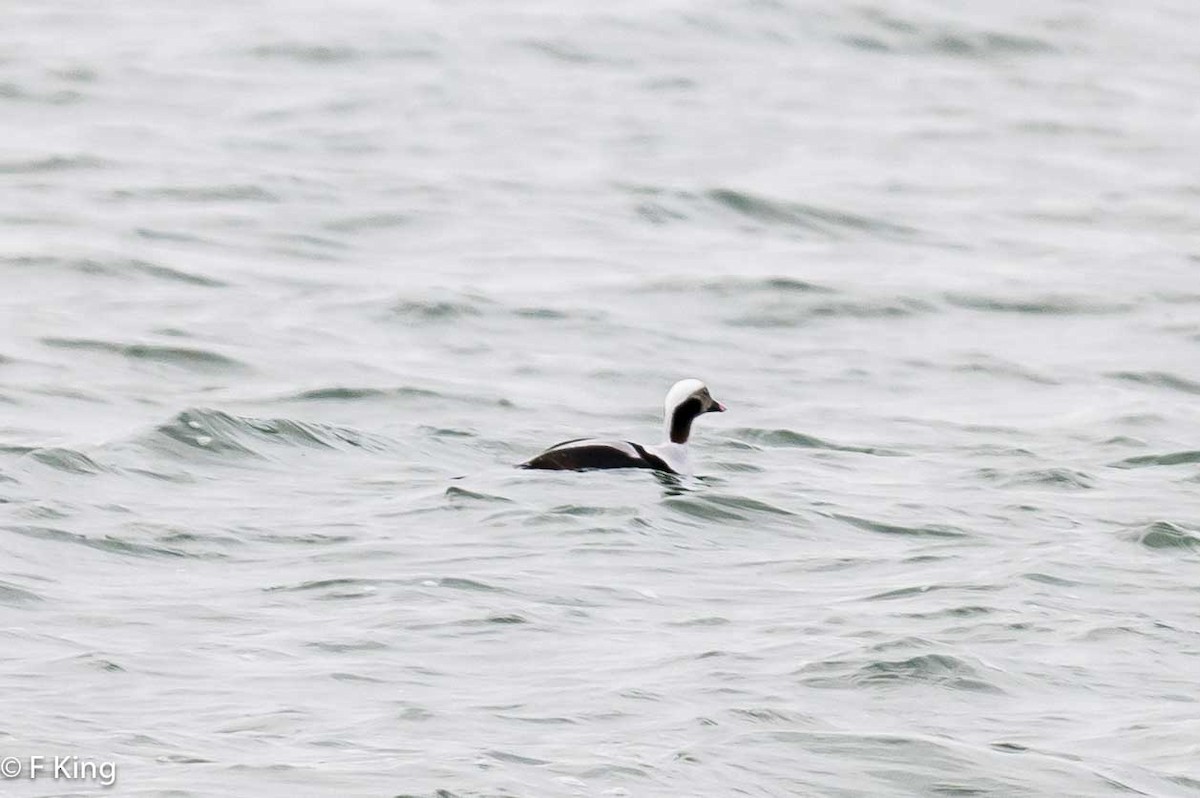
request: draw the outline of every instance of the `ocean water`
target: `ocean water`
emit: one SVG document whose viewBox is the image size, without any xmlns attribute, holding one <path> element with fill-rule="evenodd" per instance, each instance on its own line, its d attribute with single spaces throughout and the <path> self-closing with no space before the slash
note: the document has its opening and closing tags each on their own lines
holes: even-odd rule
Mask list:
<svg viewBox="0 0 1200 798">
<path fill-rule="evenodd" d="M 1180 0 L 981 3 L 923 0 L 852 4 L 779 0 L 560 2 L 225 0 L 203 4 L 10 0 L 0 33 L 0 756 L 17 762 L 0 793 L 18 796 L 1200 796 L 1200 270 L 1200 6 Z M 697 422 L 694 479 L 635 472 L 549 473 L 511 467 L 556 441 L 588 434 L 657 442 L 666 387 L 699 376 L 730 411 Z M 32 772 L 34 756 L 74 758 L 69 773 Z"/>
</svg>

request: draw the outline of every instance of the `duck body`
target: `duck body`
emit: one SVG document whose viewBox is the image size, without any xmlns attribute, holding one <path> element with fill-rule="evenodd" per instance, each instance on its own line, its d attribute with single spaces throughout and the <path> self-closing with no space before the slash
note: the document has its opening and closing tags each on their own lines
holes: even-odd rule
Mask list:
<svg viewBox="0 0 1200 798">
<path fill-rule="evenodd" d="M 583 438 L 558 443 L 520 466 L 524 468 L 535 469 L 560 470 L 609 469 L 618 468 L 648 468 L 673 473 L 681 473 L 664 458 L 654 453 L 654 447 L 647 447 L 628 441 L 623 441 Z"/>
<path fill-rule="evenodd" d="M 697 416 L 709 412 L 724 412 L 725 407 L 711 397 L 707 387 L 700 380 L 688 379 L 676 383 L 668 393 L 664 405 L 664 424 L 667 440 L 658 445 L 646 446 L 629 441 L 588 438 L 573 439 L 555 445 L 521 465 L 522 468 L 549 470 L 577 470 L 631 468 L 642 468 L 683 475 L 691 475 L 691 459 L 688 444 L 692 423 Z"/>
</svg>

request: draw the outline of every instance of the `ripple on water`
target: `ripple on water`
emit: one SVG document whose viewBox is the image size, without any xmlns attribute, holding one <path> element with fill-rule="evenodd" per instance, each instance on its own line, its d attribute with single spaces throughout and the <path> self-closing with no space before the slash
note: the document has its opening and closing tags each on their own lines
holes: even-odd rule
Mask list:
<svg viewBox="0 0 1200 798">
<path fill-rule="evenodd" d="M 359 232 L 365 230 L 387 229 L 405 226 L 412 220 L 405 213 L 396 213 L 379 212 L 353 216 L 343 217 L 326 222 L 322 227 L 332 232 L 347 233 Z"/>
<path fill-rule="evenodd" d="M 987 356 L 977 356 L 972 362 L 953 366 L 952 370 L 957 373 L 978 374 L 993 376 L 1010 377 L 1036 384 L 1049 386 L 1061 384 L 1059 380 L 1038 373 L 1013 363 L 1007 362 L 999 358 Z"/>
<path fill-rule="evenodd" d="M 1065 468 L 1049 468 L 1020 471 L 1002 480 L 1003 487 L 1016 488 L 1039 487 L 1064 490 L 1089 490 L 1095 488 L 1095 478 L 1083 472 Z M 986 476 L 996 476 L 996 471 L 989 469 L 985 469 L 982 474 Z"/>
<path fill-rule="evenodd" d="M 454 504 L 473 503 L 503 503 L 512 504 L 513 500 L 502 496 L 473 491 L 456 486 L 450 486 L 444 490 L 444 496 Z"/>
<path fill-rule="evenodd" d="M 793 201 L 767 197 L 742 190 L 720 187 L 698 192 L 645 185 L 621 185 L 623 189 L 634 197 L 634 210 L 642 220 L 658 225 L 682 223 L 699 218 L 720 219 L 729 218 L 743 226 L 748 223 L 765 228 L 838 240 L 849 239 L 913 239 L 921 233 L 913 227 L 886 219 Z"/>
<path fill-rule="evenodd" d="M 40 602 L 44 600 L 42 596 L 31 590 L 17 586 L 11 583 L 0 580 L 0 605 L 17 606 Z"/>
<path fill-rule="evenodd" d="M 71 449 L 58 447 L 36 449 L 28 453 L 26 457 L 41 464 L 62 472 L 79 475 L 96 475 L 109 470 L 84 453 Z"/>
<path fill-rule="evenodd" d="M 77 170 L 98 169 L 113 166 L 112 162 L 97 157 L 85 155 L 67 156 L 56 155 L 37 159 L 13 161 L 0 161 L 0 174 L 23 174 L 38 175 L 55 172 Z"/>
<path fill-rule="evenodd" d="M 214 288 L 225 287 L 230 285 L 225 281 L 187 271 L 177 268 L 149 262 L 136 260 L 132 260 L 119 263 L 119 269 L 142 274 L 164 281 L 182 283 L 195 286 Z"/>
<path fill-rule="evenodd" d="M 547 515 L 582 517 L 588 517 L 612 515 L 621 516 L 631 515 L 637 512 L 637 507 L 581 505 L 569 504 L 555 507 L 547 511 Z"/>
<path fill-rule="evenodd" d="M 317 65 L 346 63 L 363 57 L 361 51 L 351 46 L 295 42 L 278 42 L 259 45 L 249 50 L 249 55 L 262 59 L 283 59 Z"/>
<path fill-rule="evenodd" d="M 13 255 L 0 257 L 0 266 L 35 269 L 40 274 L 55 270 L 87 275 L 129 279 L 130 278 L 147 277 L 167 282 L 174 282 L 201 287 L 225 287 L 229 283 L 178 268 L 140 259 L 120 258 L 107 260 L 92 258 L 68 258 L 49 255 Z"/>
<path fill-rule="evenodd" d="M 515 764 L 539 766 L 551 764 L 550 761 L 498 750 L 490 750 L 483 753 L 488 756 L 498 761 Z"/>
<path fill-rule="evenodd" d="M 279 585 L 263 588 L 264 592 L 303 592 L 350 589 L 364 592 L 374 590 L 389 580 L 358 578 L 330 578 L 326 579 L 311 580 L 292 585 Z"/>
<path fill-rule="evenodd" d="M 1195 395 L 1200 395 L 1200 382 L 1193 381 L 1170 373 L 1154 371 L 1144 372 L 1127 372 L 1123 371 L 1110 373 L 1106 376 L 1116 379 L 1129 382 L 1172 390 Z"/>
<path fill-rule="evenodd" d="M 140 200 L 201 203 L 240 202 L 277 203 L 283 201 L 281 197 L 259 186 L 246 184 L 226 184 L 222 185 L 182 186 L 162 186 L 138 189 L 119 189 L 112 192 L 111 197 L 115 200 Z"/>
<path fill-rule="evenodd" d="M 130 360 L 170 365 L 194 371 L 209 372 L 238 372 L 248 368 L 245 364 L 235 358 L 205 349 L 151 344 L 131 344 L 91 339 L 74 339 L 50 337 L 41 339 L 44 345 L 62 349 L 96 352 L 121 356 Z"/>
<path fill-rule="evenodd" d="M 281 401 L 316 402 L 342 402 L 372 399 L 441 398 L 443 394 L 432 390 L 406 386 L 390 388 L 331 386 L 304 390 L 283 398 Z"/>
<path fill-rule="evenodd" d="M 705 499 L 709 502 L 726 507 L 748 511 L 752 513 L 761 513 L 770 515 L 795 516 L 792 511 L 771 504 L 763 501 L 744 496 L 713 494 L 706 494 Z"/>
<path fill-rule="evenodd" d="M 993 614 L 997 612 L 997 608 L 980 605 L 961 605 L 920 612 L 899 613 L 901 617 L 920 619 L 949 619 L 972 618 L 980 616 Z"/>
<path fill-rule="evenodd" d="M 507 589 L 489 584 L 478 580 L 462 577 L 444 577 L 437 580 L 434 584 L 438 587 L 474 592 L 497 593 L 509 593 Z"/>
<path fill-rule="evenodd" d="M 846 445 L 835 443 L 813 436 L 787 429 L 774 429 L 742 428 L 731 430 L 729 434 L 736 435 L 745 440 L 762 446 L 808 448 L 886 456 L 905 456 L 904 452 L 878 447 Z"/>
<path fill-rule="evenodd" d="M 803 326 L 815 320 L 828 319 L 892 319 L 908 317 L 933 311 L 933 305 L 918 299 L 899 297 L 900 298 L 823 300 L 804 303 L 789 303 L 773 302 L 727 319 L 726 323 L 734 327 L 757 328 L 786 328 Z"/>
<path fill-rule="evenodd" d="M 1183 524 L 1164 521 L 1156 521 L 1132 532 L 1131 538 L 1147 548 L 1158 550 L 1170 550 L 1174 549 L 1193 551 L 1200 550 L 1200 529 Z"/>
<path fill-rule="evenodd" d="M 306 642 L 305 646 L 324 652 L 334 654 L 353 654 L 358 652 L 381 651 L 388 650 L 392 647 L 386 643 L 376 640 L 355 640 L 357 641 L 335 643 L 323 641 Z"/>
<path fill-rule="evenodd" d="M 838 238 L 854 235 L 865 235 L 888 238 L 902 237 L 907 238 L 916 235 L 918 231 L 912 227 L 858 214 L 794 202 L 771 199 L 745 192 L 724 188 L 716 188 L 705 193 L 705 198 L 742 216 L 767 225 L 779 225 L 797 228 Z"/>
<path fill-rule="evenodd" d="M 723 461 L 709 463 L 712 467 L 723 471 L 737 473 L 762 473 L 767 470 L 763 467 L 750 463 Z"/>
<path fill-rule="evenodd" d="M 744 719 L 753 723 L 772 724 L 780 724 L 793 727 L 802 727 L 808 725 L 814 725 L 815 721 L 811 718 L 769 707 L 755 707 L 751 708 L 733 708 L 727 713 L 737 719 Z"/>
<path fill-rule="evenodd" d="M 35 539 L 77 545 L 108 553 L 144 557 L 160 557 L 187 558 L 197 556 L 176 548 L 150 545 L 127 540 L 110 535 L 102 537 L 93 537 L 47 526 L 25 525 L 8 525 L 1 528 L 14 533 Z"/>
<path fill-rule="evenodd" d="M 708 280 L 682 279 L 657 279 L 641 284 L 633 289 L 637 293 L 675 293 L 690 294 L 698 292 L 721 297 L 743 297 L 761 294 L 774 298 L 791 295 L 797 297 L 809 294 L 836 294 L 835 289 L 805 280 L 782 276 L 756 278 L 743 278 L 731 277 Z"/>
<path fill-rule="evenodd" d="M 943 524 L 930 524 L 911 526 L 891 524 L 846 514 L 831 513 L 830 517 L 860 529 L 883 534 L 922 538 L 965 538 L 970 537 L 970 533 L 957 527 Z"/>
<path fill-rule="evenodd" d="M 1105 303 L 1076 297 L 1061 295 L 1045 295 L 1026 297 L 1001 297 L 970 294 L 948 293 L 943 296 L 947 304 L 966 309 L 997 313 L 1046 316 L 1067 315 L 1104 315 L 1124 313 L 1133 309 L 1134 305 L 1127 303 Z"/>
<path fill-rule="evenodd" d="M 1110 464 L 1110 467 L 1127 469 L 1154 466 L 1169 466 L 1193 464 L 1200 463 L 1200 450 L 1190 450 L 1170 453 L 1137 456 L 1129 458 Z"/>
<path fill-rule="evenodd" d="M 899 685 L 930 685 L 946 689 L 1001 694 L 1004 690 L 983 677 L 978 670 L 961 657 L 943 653 L 924 653 L 901 659 L 877 659 L 861 660 L 829 659 L 803 666 L 799 673 L 803 682 L 814 687 L 845 689 Z"/>
<path fill-rule="evenodd" d="M 993 746 L 966 743 L 944 736 L 928 737 L 917 734 L 785 729 L 761 729 L 739 735 L 734 742 L 743 759 L 757 766 L 743 768 L 746 773 L 769 770 L 793 774 L 786 782 L 789 794 L 854 796 L 869 795 L 959 796 L 1119 795 L 1147 793 L 1119 782 L 1102 772 L 1094 772 L 1073 757 L 1040 754 L 1020 745 L 1001 742 Z M 701 761 L 710 755 L 702 744 L 691 755 Z M 842 765 L 850 759 L 863 765 L 850 772 Z M 762 794 L 777 794 L 779 790 L 763 789 Z M 802 769 L 794 766 L 797 761 L 806 763 Z"/>
<path fill-rule="evenodd" d="M 392 305 L 390 312 L 393 316 L 404 321 L 425 323 L 448 322 L 481 315 L 482 311 L 478 304 L 484 300 L 476 297 L 468 301 L 461 300 L 405 299 Z"/>
<path fill-rule="evenodd" d="M 544 306 L 515 307 L 511 312 L 517 318 L 536 321 L 561 321 L 575 318 L 591 321 L 597 321 L 603 319 L 603 314 L 596 311 L 587 312 Z"/>
<path fill-rule="evenodd" d="M 1030 581 L 1060 587 L 1075 587 L 1085 583 L 1070 579 L 1061 576 L 1039 572 L 1028 572 L 1021 574 L 1021 577 Z"/>
<path fill-rule="evenodd" d="M 391 442 L 384 438 L 343 427 L 285 419 L 266 419 L 237 416 L 216 410 L 193 408 L 182 412 L 150 433 L 134 440 L 133 444 L 176 458 L 190 459 L 199 453 L 225 458 L 241 458 L 264 459 L 271 447 L 301 447 L 311 449 L 378 452 L 391 449 Z"/>
<path fill-rule="evenodd" d="M 731 623 L 730 619 L 720 616 L 703 616 L 685 620 L 675 621 L 668 621 L 666 625 L 683 628 L 696 627 L 724 626 Z"/>
<path fill-rule="evenodd" d="M 978 585 L 970 584 L 923 584 L 886 590 L 866 597 L 866 601 L 887 601 L 917 597 L 933 592 L 949 590 L 956 590 L 989 592 L 998 590 L 998 586 L 983 584 Z"/>
<path fill-rule="evenodd" d="M 730 510 L 724 509 L 703 497 L 689 497 L 669 497 L 662 501 L 662 506 L 682 515 L 697 519 L 719 521 L 747 521 L 747 516 Z"/>
<path fill-rule="evenodd" d="M 896 12 L 899 7 L 889 7 L 886 11 L 879 7 L 869 6 L 857 10 L 858 23 L 864 27 L 840 39 L 852 48 L 878 53 L 894 53 L 912 56 L 925 53 L 942 56 L 987 60 L 1002 58 L 1009 59 L 1019 56 L 1044 56 L 1058 52 L 1059 48 L 1047 39 L 1024 32 L 980 30 L 939 17 L 936 21 L 915 16 L 903 17 Z"/>
</svg>

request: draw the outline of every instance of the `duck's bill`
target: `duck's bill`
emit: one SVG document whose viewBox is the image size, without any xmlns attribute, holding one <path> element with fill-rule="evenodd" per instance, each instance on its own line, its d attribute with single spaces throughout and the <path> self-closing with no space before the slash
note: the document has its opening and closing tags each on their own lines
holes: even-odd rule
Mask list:
<svg viewBox="0 0 1200 798">
<path fill-rule="evenodd" d="M 726 412 L 726 407 L 719 402 L 714 401 L 713 406 L 709 408 L 708 412 Z"/>
</svg>

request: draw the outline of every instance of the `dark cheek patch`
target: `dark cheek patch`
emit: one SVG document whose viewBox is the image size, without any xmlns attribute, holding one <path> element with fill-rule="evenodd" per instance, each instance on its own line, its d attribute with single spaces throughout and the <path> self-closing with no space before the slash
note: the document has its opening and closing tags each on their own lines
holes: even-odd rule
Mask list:
<svg viewBox="0 0 1200 798">
<path fill-rule="evenodd" d="M 673 414 L 670 432 L 670 438 L 673 443 L 681 444 L 687 442 L 693 420 L 703 412 L 702 401 L 698 398 L 693 396 L 677 407 Z"/>
</svg>

